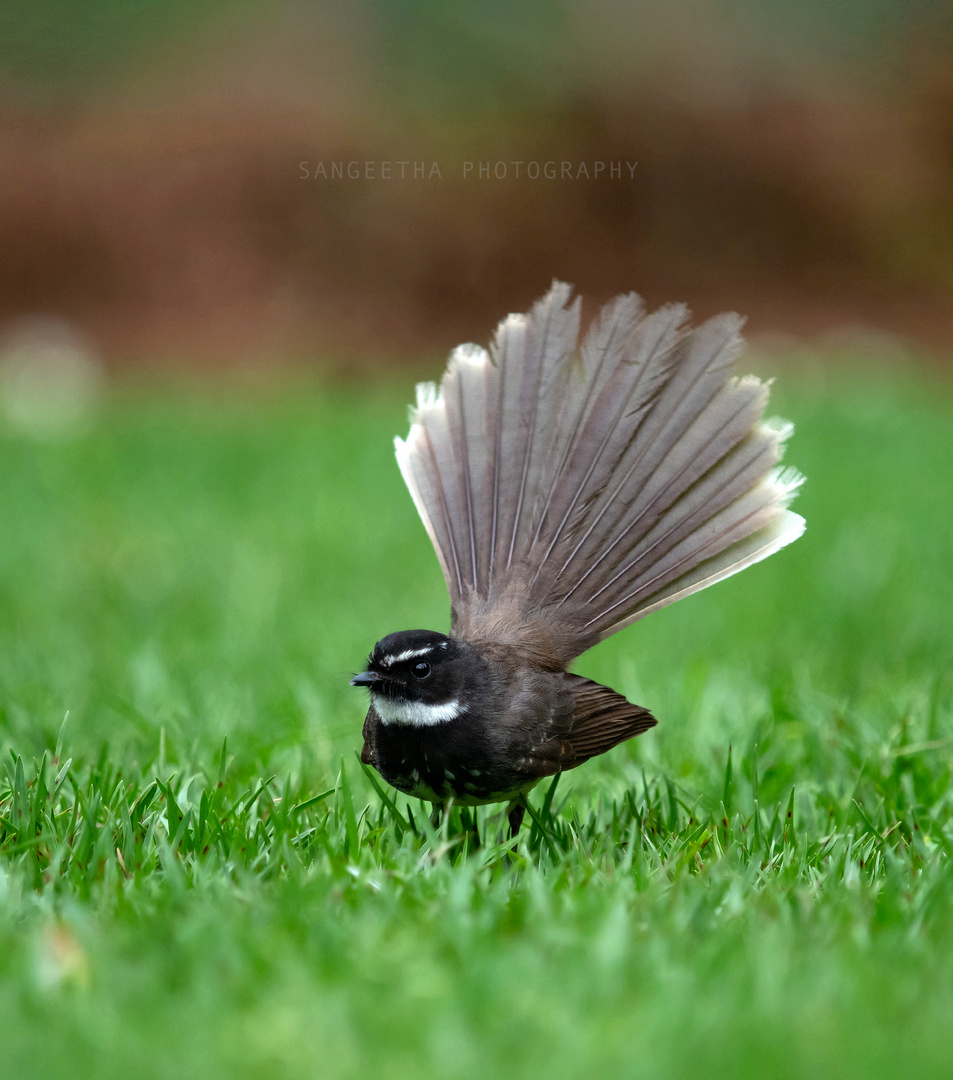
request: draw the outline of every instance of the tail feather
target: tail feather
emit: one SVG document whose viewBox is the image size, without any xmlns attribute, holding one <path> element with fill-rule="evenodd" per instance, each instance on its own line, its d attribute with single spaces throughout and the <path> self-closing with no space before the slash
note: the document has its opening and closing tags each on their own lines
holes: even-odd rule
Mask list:
<svg viewBox="0 0 953 1080">
<path fill-rule="evenodd" d="M 490 428 L 487 415 L 488 385 L 495 370 L 486 351 L 473 346 L 460 346 L 454 353 L 442 386 L 442 393 L 450 442 L 450 455 L 438 460 L 441 482 L 455 485 L 459 490 L 465 515 L 456 523 L 455 542 L 464 549 L 464 570 L 462 581 L 477 589 L 487 586 L 492 554 L 483 540 L 484 526 L 490 494 L 489 482 L 492 460 L 486 434 Z"/>
<path fill-rule="evenodd" d="M 596 640 L 600 640 L 657 610 L 720 581 L 768 557 L 795 540 L 804 532 L 805 524 L 803 517 L 785 509 L 763 526 L 744 539 L 732 544 L 697 565 L 674 582 L 644 598 L 624 615 L 619 615 L 612 624 L 612 630 L 599 634 Z M 590 625 L 596 624 L 597 616 L 590 619 Z"/>
<path fill-rule="evenodd" d="M 567 399 L 572 357 L 578 337 L 580 305 L 578 299 L 567 307 L 571 287 L 557 283 L 546 297 L 535 304 L 528 317 L 510 316 L 501 324 L 491 353 L 499 375 L 497 382 L 496 415 L 494 421 L 497 450 L 493 484 L 492 520 L 496 526 L 491 545 L 491 569 L 499 559 L 504 570 L 522 559 L 533 535 L 532 518 L 539 487 L 564 420 L 560 415 Z"/>
<path fill-rule="evenodd" d="M 576 529 L 581 534 L 561 564 L 561 573 L 565 573 L 573 561 L 589 567 L 579 578 L 580 582 L 594 572 L 619 544 L 634 545 L 681 499 L 685 499 L 705 472 L 713 473 L 747 434 L 760 417 L 767 397 L 766 389 L 755 380 L 746 380 L 736 388 L 724 387 L 682 435 L 673 437 L 664 432 L 641 442 L 637 439 L 629 460 L 623 457 L 612 477 L 613 485 L 609 491 L 595 493 L 591 503 L 584 510 L 586 527 Z M 719 487 L 709 482 L 707 490 Z"/>
<path fill-rule="evenodd" d="M 668 377 L 687 312 L 682 305 L 673 305 L 647 317 L 624 337 L 618 336 L 618 351 L 609 370 L 601 364 L 583 384 L 587 391 L 576 416 L 567 416 L 567 428 L 571 439 L 550 484 L 551 495 L 541 513 L 537 533 L 540 537 L 548 528 L 548 541 L 542 553 L 537 553 L 539 564 L 544 565 L 562 539 L 578 530 L 581 515 L 592 519 L 595 501 L 610 483 L 637 429 L 652 409 Z M 582 351 L 584 358 L 587 352 L 588 337 Z"/>
<path fill-rule="evenodd" d="M 673 304 L 647 315 L 635 293 L 616 299 L 594 321 L 577 353 L 579 302 L 570 303 L 570 287 L 558 283 L 526 316 L 510 316 L 500 324 L 489 353 L 473 345 L 455 349 L 439 392 L 431 383 L 420 389 L 408 439 L 396 441 L 398 461 L 440 559 L 457 619 L 493 622 L 495 608 L 508 610 L 532 636 L 546 619 L 561 630 L 565 660 L 645 614 L 753 564 L 800 535 L 804 520 L 785 509 L 801 480 L 793 470 L 776 471 L 790 426 L 761 422 L 770 388 L 753 377 L 735 378 L 730 372 L 741 347 L 739 316 L 722 315 L 688 331 L 686 308 Z"/>
<path fill-rule="evenodd" d="M 544 485 L 545 499 L 536 512 L 537 525 L 533 538 L 534 545 L 539 542 L 543 528 L 551 512 L 561 476 L 577 440 L 577 432 L 607 380 L 611 376 L 637 328 L 644 309 L 641 299 L 634 293 L 619 297 L 606 306 L 587 334 L 581 349 L 578 376 L 582 384 L 581 393 L 565 393 L 553 434 L 550 462 L 557 461 L 547 490 Z"/>
<path fill-rule="evenodd" d="M 645 560 L 661 545 L 674 545 L 762 479 L 778 460 L 777 437 L 766 429 L 750 433 L 745 440 L 731 450 L 699 480 L 681 494 L 664 501 L 658 499 L 644 507 L 634 505 L 627 523 L 617 529 L 615 539 L 604 541 L 597 539 L 594 544 L 595 554 L 585 571 L 577 577 L 566 598 L 584 586 L 587 580 L 599 571 L 602 563 L 611 558 L 614 563 L 636 555 Z"/>
<path fill-rule="evenodd" d="M 701 579 L 709 584 L 754 563 L 803 533 L 803 518 L 782 510 L 798 483 L 770 476 L 725 507 L 706 516 L 706 520 L 680 541 L 658 546 L 654 560 L 634 558 L 617 569 L 612 577 L 591 593 L 581 605 L 590 614 L 585 625 L 594 628 L 600 639 L 686 593 L 683 589 Z M 786 526 L 779 535 L 772 527 L 780 517 Z M 719 557 L 727 552 L 731 553 L 727 561 Z M 731 552 L 735 544 L 744 545 Z"/>
</svg>

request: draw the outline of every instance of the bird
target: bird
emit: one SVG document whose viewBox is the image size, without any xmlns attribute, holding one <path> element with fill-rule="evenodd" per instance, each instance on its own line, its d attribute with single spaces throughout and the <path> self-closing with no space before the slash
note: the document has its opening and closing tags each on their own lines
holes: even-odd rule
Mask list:
<svg viewBox="0 0 953 1080">
<path fill-rule="evenodd" d="M 570 285 L 558 281 L 526 314 L 511 314 L 499 324 L 489 350 L 469 343 L 453 350 L 440 384 L 418 384 L 408 437 L 394 440 L 399 468 L 438 557 L 450 598 L 450 633 L 419 629 L 392 632 L 374 644 L 364 670 L 349 681 L 370 691 L 360 758 L 392 787 L 435 806 L 505 803 L 512 836 L 520 829 L 528 793 L 540 780 L 573 768 L 656 725 L 656 717 L 612 689 L 568 671 L 571 662 L 598 642 L 653 612 L 762 560 L 801 536 L 806 522 L 787 507 L 804 479 L 795 469 L 779 465 L 791 424 L 764 416 L 771 384 L 732 370 L 743 345 L 740 315 L 725 312 L 692 328 L 685 304 L 668 304 L 650 312 L 638 294 L 629 292 L 604 305 L 579 342 L 581 301 Z"/>
</svg>

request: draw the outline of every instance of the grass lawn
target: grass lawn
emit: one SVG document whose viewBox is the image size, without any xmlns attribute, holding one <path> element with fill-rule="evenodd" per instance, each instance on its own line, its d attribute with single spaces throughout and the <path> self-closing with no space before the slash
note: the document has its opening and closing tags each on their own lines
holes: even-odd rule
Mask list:
<svg viewBox="0 0 953 1080">
<path fill-rule="evenodd" d="M 509 846 L 496 808 L 478 811 L 479 847 L 454 813 L 435 831 L 420 805 L 375 789 L 356 759 L 366 695 L 346 685 L 376 639 L 397 628 L 447 629 L 447 602 L 434 556 L 392 459 L 391 436 L 405 433 L 409 379 L 340 389 L 307 382 L 250 391 L 114 387 L 88 431 L 50 442 L 0 429 L 0 1067 L 3 1077 L 497 1077 L 501 1076 L 928 1077 L 953 1075 L 953 391 L 938 378 L 912 371 L 807 378 L 792 368 L 778 384 L 774 408 L 797 423 L 788 458 L 809 477 L 796 508 L 808 518 L 806 537 L 767 562 L 633 626 L 584 657 L 575 668 L 651 708 L 661 723 L 649 734 L 534 792 L 535 821 Z"/>
</svg>

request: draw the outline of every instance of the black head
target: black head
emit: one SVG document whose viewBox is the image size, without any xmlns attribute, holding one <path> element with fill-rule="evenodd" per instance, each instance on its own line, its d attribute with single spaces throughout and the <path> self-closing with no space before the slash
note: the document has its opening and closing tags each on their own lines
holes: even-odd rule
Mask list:
<svg viewBox="0 0 953 1080">
<path fill-rule="evenodd" d="M 372 704 L 384 723 L 402 723 L 425 727 L 454 719 L 467 710 L 468 658 L 469 650 L 460 642 L 439 633 L 425 630 L 411 630 L 390 634 L 376 644 L 368 659 L 366 671 L 352 678 L 351 685 L 367 687 L 371 693 Z"/>
</svg>

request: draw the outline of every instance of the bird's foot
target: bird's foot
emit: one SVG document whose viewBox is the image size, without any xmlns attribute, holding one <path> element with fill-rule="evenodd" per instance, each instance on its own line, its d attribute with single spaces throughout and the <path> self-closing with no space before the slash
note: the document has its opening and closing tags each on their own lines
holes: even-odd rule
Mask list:
<svg viewBox="0 0 953 1080">
<path fill-rule="evenodd" d="M 510 839 L 515 838 L 518 834 L 524 818 L 525 812 L 525 805 L 522 799 L 511 801 L 507 809 L 507 816 L 510 827 Z"/>
</svg>

